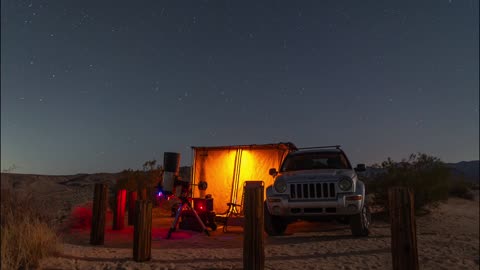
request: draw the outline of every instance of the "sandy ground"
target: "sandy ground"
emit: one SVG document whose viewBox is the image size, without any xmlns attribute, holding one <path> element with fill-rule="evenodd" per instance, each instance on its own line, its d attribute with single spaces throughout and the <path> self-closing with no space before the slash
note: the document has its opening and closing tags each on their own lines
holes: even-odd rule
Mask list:
<svg viewBox="0 0 480 270">
<path fill-rule="evenodd" d="M 223 233 L 221 227 L 209 236 L 199 232 L 178 230 L 170 239 L 164 239 L 172 219 L 158 209 L 154 214 L 152 253 L 152 260 L 146 263 L 137 263 L 132 260 L 132 237 L 133 228 L 127 226 L 123 231 L 111 231 L 110 214 L 108 218 L 105 245 L 95 247 L 88 245 L 89 229 L 72 229 L 62 231 L 64 241 L 59 256 L 43 259 L 39 269 L 202 269 L 242 269 L 242 243 L 243 239 L 241 227 L 229 227 L 228 232 Z M 277 237 L 265 237 L 265 269 L 391 269 L 390 238 L 390 225 L 377 218 L 372 226 L 370 236 L 366 238 L 355 238 L 351 236 L 348 226 L 335 223 L 300 222 L 290 225 L 285 236 Z M 477 194 L 475 201 L 453 198 L 446 203 L 442 204 L 430 214 L 417 218 L 417 233 L 419 260 L 421 269 L 479 269 L 479 203 Z M 70 207 L 92 200 L 92 189 L 86 185 L 78 185 L 77 181 L 64 182 L 69 179 L 59 178 L 56 183 L 63 183 L 60 188 L 53 184 L 44 185 L 34 181 L 27 184 L 36 186 L 38 192 L 58 203 L 52 205 L 52 211 L 56 208 L 59 221 L 66 222 L 65 216 Z M 53 189 L 56 193 L 49 193 L 47 189 Z M 2 174 L 2 189 L 4 184 Z"/>
</svg>

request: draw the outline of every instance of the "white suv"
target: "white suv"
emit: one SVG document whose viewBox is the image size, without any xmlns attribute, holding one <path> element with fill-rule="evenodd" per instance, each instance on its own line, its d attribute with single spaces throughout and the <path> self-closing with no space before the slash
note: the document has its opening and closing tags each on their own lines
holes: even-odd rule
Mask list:
<svg viewBox="0 0 480 270">
<path fill-rule="evenodd" d="M 334 219 L 348 221 L 350 225 L 352 234 L 356 236 L 368 236 L 371 218 L 369 210 L 365 202 L 365 184 L 359 180 L 356 172 L 365 171 L 365 164 L 358 164 L 354 170 L 340 146 L 321 147 L 302 148 L 288 154 L 283 161 L 279 171 L 275 168 L 270 169 L 270 173 L 275 179 L 274 184 L 266 189 L 267 198 L 265 202 L 265 231 L 270 235 L 280 235 L 284 233 L 288 224 L 299 219 L 308 220 L 325 220 Z"/>
</svg>

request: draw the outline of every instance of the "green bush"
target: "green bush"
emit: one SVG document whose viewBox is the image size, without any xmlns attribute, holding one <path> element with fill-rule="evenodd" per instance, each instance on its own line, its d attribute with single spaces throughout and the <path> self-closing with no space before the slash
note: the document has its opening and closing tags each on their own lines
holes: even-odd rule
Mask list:
<svg viewBox="0 0 480 270">
<path fill-rule="evenodd" d="M 389 158 L 380 165 L 374 165 L 383 172 L 363 179 L 366 183 L 368 193 L 373 194 L 375 199 L 375 203 L 387 209 L 388 201 L 388 188 L 396 186 L 401 186 L 410 188 L 414 193 L 414 203 L 416 210 L 420 209 L 429 204 L 448 199 L 450 184 L 450 169 L 438 158 L 423 153 L 411 154 L 408 159 L 404 159 L 400 162 L 396 162 Z"/>
</svg>

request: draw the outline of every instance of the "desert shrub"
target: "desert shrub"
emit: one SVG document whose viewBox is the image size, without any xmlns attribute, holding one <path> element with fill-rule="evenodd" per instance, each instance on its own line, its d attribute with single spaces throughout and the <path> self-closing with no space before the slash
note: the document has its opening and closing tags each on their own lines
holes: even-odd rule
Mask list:
<svg viewBox="0 0 480 270">
<path fill-rule="evenodd" d="M 128 191 L 140 191 L 144 189 L 147 191 L 147 198 L 157 204 L 156 195 L 156 188 L 160 181 L 162 180 L 163 170 L 162 166 L 156 166 L 156 160 L 152 160 L 150 161 L 146 161 L 143 165 L 143 170 L 135 170 L 129 169 L 122 171 L 119 178 L 115 184 L 111 189 L 111 195 L 109 199 L 109 203 L 110 209 L 115 209 L 115 197 L 116 191 L 124 189 Z"/>
<path fill-rule="evenodd" d="M 388 201 L 388 189 L 395 186 L 403 186 L 412 189 L 415 199 L 414 204 L 416 209 L 418 210 L 429 204 L 435 203 L 439 201 L 448 199 L 450 183 L 449 179 L 450 173 L 448 167 L 438 158 L 426 154 L 421 153 L 410 155 L 408 159 L 404 159 L 400 162 L 396 162 L 389 158 L 376 167 L 382 172 L 363 178 L 366 183 L 368 193 L 373 194 L 375 199 L 375 203 L 387 209 Z"/>
<path fill-rule="evenodd" d="M 2 190 L 1 203 L 1 269 L 27 269 L 36 266 L 41 258 L 52 255 L 57 251 L 58 241 L 59 241 L 49 215 L 38 201 L 30 194 L 25 194 L 8 190 Z"/>
<path fill-rule="evenodd" d="M 454 178 L 451 180 L 449 192 L 450 195 L 453 196 L 462 198 L 472 200 L 474 199 L 474 195 L 472 191 L 473 187 L 473 185 L 472 184 L 467 182 L 462 179 L 458 179 Z"/>
</svg>

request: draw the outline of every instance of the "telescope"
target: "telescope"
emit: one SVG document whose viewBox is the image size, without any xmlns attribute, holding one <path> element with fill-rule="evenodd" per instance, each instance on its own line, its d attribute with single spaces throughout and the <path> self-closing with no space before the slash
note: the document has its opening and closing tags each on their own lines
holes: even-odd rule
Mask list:
<svg viewBox="0 0 480 270">
<path fill-rule="evenodd" d="M 180 153 L 166 152 L 164 154 L 164 160 L 163 167 L 164 165 L 163 181 L 159 185 L 159 189 L 158 196 L 169 196 L 174 195 L 177 197 L 182 197 L 183 193 L 187 193 L 191 183 L 187 180 L 187 182 L 180 178 L 179 174 L 180 162 Z"/>
<path fill-rule="evenodd" d="M 215 216 L 215 212 L 213 212 L 213 199 L 209 197 L 208 200 L 204 198 L 189 198 L 190 181 L 184 181 L 179 177 L 180 161 L 180 153 L 164 152 L 164 165 L 163 179 L 158 187 L 158 196 L 160 197 L 164 196 L 168 199 L 173 196 L 180 200 L 176 210 L 172 210 L 175 217 L 166 237 L 168 240 L 171 235 L 176 229 L 178 223 L 181 216 L 187 219 L 187 213 L 189 213 L 197 223 L 202 231 L 209 235 L 209 233 L 205 225 L 206 222 L 213 230 L 216 230 L 216 225 L 214 220 Z M 205 190 L 207 187 L 207 183 L 203 182 L 200 189 Z M 192 200 L 195 204 L 195 209 L 189 201 Z M 198 215 L 197 210 L 201 212 L 202 218 Z"/>
</svg>

